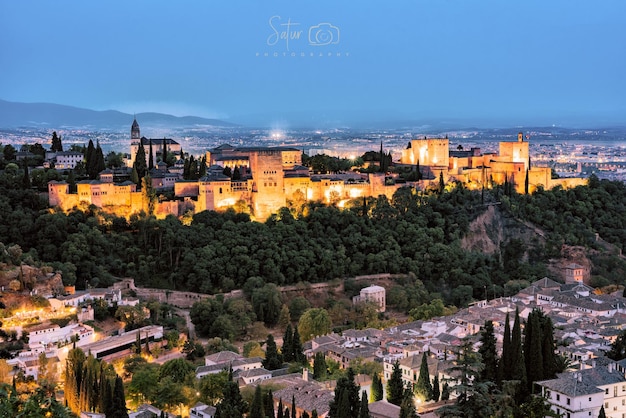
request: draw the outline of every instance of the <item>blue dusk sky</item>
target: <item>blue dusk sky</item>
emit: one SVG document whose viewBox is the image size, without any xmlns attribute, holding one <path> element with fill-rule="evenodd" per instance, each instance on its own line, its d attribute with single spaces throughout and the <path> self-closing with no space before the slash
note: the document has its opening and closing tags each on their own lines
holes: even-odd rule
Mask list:
<svg viewBox="0 0 626 418">
<path fill-rule="evenodd" d="M 194 115 L 247 123 L 314 124 L 321 121 L 356 125 L 373 120 L 384 121 L 465 120 L 474 124 L 589 123 L 626 124 L 626 0 L 398 0 L 358 1 L 338 0 L 68 1 L 0 0 L 0 99 L 23 102 L 50 102 L 100 110 L 113 109 L 129 112 L 159 111 L 176 115 Z"/>
</svg>

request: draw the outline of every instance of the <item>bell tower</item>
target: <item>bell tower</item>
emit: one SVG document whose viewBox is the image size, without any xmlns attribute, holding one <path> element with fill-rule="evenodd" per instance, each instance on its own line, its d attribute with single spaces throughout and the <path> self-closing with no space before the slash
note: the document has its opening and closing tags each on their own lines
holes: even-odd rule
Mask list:
<svg viewBox="0 0 626 418">
<path fill-rule="evenodd" d="M 131 128 L 131 143 L 135 142 L 139 142 L 140 138 L 141 138 L 139 125 L 136 119 L 135 117 Z"/>
</svg>

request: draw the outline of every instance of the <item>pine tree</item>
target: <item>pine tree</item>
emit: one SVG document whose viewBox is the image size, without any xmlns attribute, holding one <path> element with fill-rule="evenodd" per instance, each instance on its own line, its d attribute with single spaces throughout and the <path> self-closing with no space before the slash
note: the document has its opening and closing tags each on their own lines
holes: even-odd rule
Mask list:
<svg viewBox="0 0 626 418">
<path fill-rule="evenodd" d="M 395 405 L 400 406 L 401 402 L 402 402 L 404 389 L 402 378 L 402 374 L 398 360 L 393 364 L 393 368 L 391 376 L 387 383 L 387 401 Z"/>
<path fill-rule="evenodd" d="M 438 374 L 436 374 L 433 379 L 432 384 L 433 389 L 432 394 L 432 400 L 436 402 L 439 401 L 440 395 L 440 387 Z"/>
<path fill-rule="evenodd" d="M 498 360 L 497 356 L 496 339 L 494 332 L 493 322 L 490 320 L 485 321 L 484 327 L 481 333 L 481 337 L 480 339 L 481 345 L 478 351 L 482 358 L 482 361 L 484 366 L 481 372 L 480 377 L 482 381 L 496 382 L 497 378 L 497 364 Z"/>
<path fill-rule="evenodd" d="M 232 381 L 228 381 L 223 390 L 223 399 L 218 403 L 215 418 L 242 418 L 243 414 L 246 409 L 246 403 L 242 398 L 240 393 L 238 384 Z"/>
<path fill-rule="evenodd" d="M 370 415 L 368 405 L 367 392 L 363 389 L 361 396 L 361 401 L 359 411 L 358 418 L 370 418 Z"/>
<path fill-rule="evenodd" d="M 323 352 L 317 352 L 314 357 L 313 371 L 313 375 L 314 379 L 319 380 L 323 380 L 326 378 L 327 370 L 327 366 Z"/>
<path fill-rule="evenodd" d="M 606 418 L 606 414 L 605 412 L 604 405 L 602 405 L 599 412 L 598 418 Z"/>
<path fill-rule="evenodd" d="M 293 331 L 291 325 L 292 324 L 288 324 L 284 334 L 283 341 L 282 349 L 281 349 L 284 361 L 286 362 L 290 362 L 294 361 L 293 342 L 292 343 L 293 335 Z"/>
<path fill-rule="evenodd" d="M 263 413 L 263 408 L 261 386 L 257 385 L 255 389 L 254 395 L 250 409 L 250 414 L 249 412 L 248 418 L 263 418 L 264 414 Z"/>
<path fill-rule="evenodd" d="M 416 384 L 415 391 L 416 396 L 422 401 L 427 401 L 431 399 L 432 395 L 432 386 L 431 386 L 429 373 L 427 361 L 427 354 L 425 351 L 422 356 L 419 375 L 418 380 Z"/>
<path fill-rule="evenodd" d="M 383 387 L 382 380 L 379 374 L 375 373 L 373 377 L 372 387 L 371 392 L 372 402 L 374 402 L 382 400 L 384 395 L 383 391 Z"/>
<path fill-rule="evenodd" d="M 266 341 L 266 351 L 265 360 L 263 360 L 263 366 L 268 370 L 274 370 L 279 369 L 282 365 L 283 361 L 282 357 L 278 352 L 276 344 L 274 339 L 272 335 L 268 334 Z"/>
</svg>

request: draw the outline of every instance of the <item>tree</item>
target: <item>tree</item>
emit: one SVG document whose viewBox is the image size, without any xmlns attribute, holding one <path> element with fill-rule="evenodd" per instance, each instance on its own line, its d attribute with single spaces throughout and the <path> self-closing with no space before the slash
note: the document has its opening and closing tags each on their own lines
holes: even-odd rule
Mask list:
<svg viewBox="0 0 626 418">
<path fill-rule="evenodd" d="M 273 399 L 273 394 L 271 389 L 269 389 L 269 390 L 265 396 L 264 401 L 264 412 L 265 418 L 275 418 L 274 406 Z"/>
<path fill-rule="evenodd" d="M 223 395 L 223 389 L 228 381 L 228 374 L 225 370 L 218 373 L 206 375 L 201 378 L 198 387 L 202 401 L 208 404 L 214 405 L 222 399 Z"/>
<path fill-rule="evenodd" d="M 31 187 L 31 183 L 28 166 L 28 159 L 24 159 L 24 173 L 22 179 L 23 179 L 22 183 L 22 187 L 26 190 L 30 189 Z"/>
<path fill-rule="evenodd" d="M 503 344 L 502 354 L 498 369 L 498 382 L 511 379 L 511 366 L 512 362 L 511 358 L 512 354 L 511 339 L 510 322 L 509 313 L 507 312 L 504 325 Z"/>
<path fill-rule="evenodd" d="M 450 390 L 449 386 L 447 382 L 444 382 L 443 387 L 442 385 L 441 400 L 444 401 L 449 400 L 450 396 Z"/>
<path fill-rule="evenodd" d="M 62 152 L 63 150 L 62 142 L 61 141 L 61 137 L 57 135 L 56 131 L 53 131 L 51 142 L 51 152 Z"/>
<path fill-rule="evenodd" d="M 327 373 L 327 365 L 325 359 L 324 352 L 316 352 L 314 358 L 313 371 L 313 375 L 314 379 L 319 380 L 325 380 Z"/>
<path fill-rule="evenodd" d="M 380 373 L 375 373 L 373 377 L 371 392 L 371 398 L 372 402 L 383 400 L 383 394 L 384 396 L 383 389 L 382 380 L 379 374 Z"/>
<path fill-rule="evenodd" d="M 148 166 L 148 170 L 150 171 L 154 169 L 154 155 L 153 151 L 152 142 L 150 139 L 149 144 L 149 149 Z"/>
<path fill-rule="evenodd" d="M 297 327 L 295 327 L 293 333 L 292 340 L 293 358 L 297 363 L 302 364 L 306 364 L 306 357 L 303 351 L 303 348 L 299 332 Z"/>
<path fill-rule="evenodd" d="M 404 392 L 404 388 L 402 378 L 402 374 L 398 360 L 393 365 L 392 373 L 390 378 L 387 383 L 387 401 L 395 405 L 399 406 L 402 402 Z"/>
<path fill-rule="evenodd" d="M 330 333 L 331 321 L 327 311 L 322 308 L 310 308 L 300 318 L 298 325 L 299 334 L 304 341 L 308 341 L 317 336 L 325 335 Z"/>
<path fill-rule="evenodd" d="M 290 313 L 289 308 L 286 304 L 283 304 L 280 312 L 277 324 L 281 329 L 286 329 L 287 325 L 291 323 L 291 317 Z"/>
<path fill-rule="evenodd" d="M 438 374 L 436 374 L 433 379 L 432 385 L 433 389 L 432 394 L 432 400 L 436 402 L 439 401 L 440 395 L 440 386 Z"/>
<path fill-rule="evenodd" d="M 614 360 L 618 361 L 626 358 L 626 330 L 623 330 L 612 344 L 610 349 L 607 353 L 607 357 Z"/>
<path fill-rule="evenodd" d="M 361 394 L 361 401 L 359 411 L 358 418 L 370 418 L 370 415 L 368 405 L 367 393 L 364 389 Z"/>
<path fill-rule="evenodd" d="M 478 351 L 481 356 L 484 367 L 481 372 L 480 377 L 482 381 L 487 381 L 496 382 L 497 378 L 497 364 L 498 360 L 497 356 L 496 339 L 494 331 L 493 322 L 490 320 L 486 320 L 480 338 L 481 344 Z"/>
<path fill-rule="evenodd" d="M 263 361 L 263 366 L 268 370 L 275 370 L 281 368 L 283 363 L 282 355 L 279 354 L 277 348 L 275 341 L 272 335 L 268 334 L 266 341 L 266 355 Z"/>
<path fill-rule="evenodd" d="M 293 344 L 292 340 L 293 338 L 293 334 L 291 324 L 288 324 L 283 338 L 283 344 L 281 349 L 284 361 L 287 362 L 292 362 L 294 359 Z"/>
<path fill-rule="evenodd" d="M 540 319 L 542 313 L 538 309 L 534 309 L 529 315 L 524 330 L 524 350 L 527 379 L 529 383 L 529 389 L 532 390 L 533 382 L 543 380 L 544 376 L 543 366 L 542 343 L 542 333 Z"/>
<path fill-rule="evenodd" d="M 444 192 L 445 188 L 445 184 L 443 176 L 443 171 L 440 171 L 439 180 L 439 185 L 438 190 L 439 194 L 442 194 Z"/>
<path fill-rule="evenodd" d="M 107 417 L 114 418 L 128 418 L 123 382 L 120 376 L 115 377 L 115 383 L 113 391 L 112 404 Z"/>
<path fill-rule="evenodd" d="M 412 391 L 408 388 L 405 388 L 403 396 L 402 401 L 400 405 L 400 409 L 399 418 L 419 418 L 415 407 L 414 398 Z"/>
<path fill-rule="evenodd" d="M 139 181 L 145 176 L 147 168 L 146 160 L 146 156 L 142 141 L 140 141 L 137 152 L 136 151 L 135 159 L 133 167 L 137 170 Z"/>
<path fill-rule="evenodd" d="M 8 144 L 4 146 L 3 151 L 3 156 L 5 161 L 14 161 L 16 158 L 16 149 L 10 144 Z"/>
<path fill-rule="evenodd" d="M 182 358 L 177 358 L 165 362 L 160 368 L 159 374 L 161 379 L 168 377 L 175 383 L 185 383 L 193 381 L 195 374 L 195 369 L 192 363 Z"/>
<path fill-rule="evenodd" d="M 247 416 L 250 418 L 264 418 L 263 409 L 261 386 L 257 385 L 255 389 L 253 400 L 250 409 L 250 414 Z"/>
<path fill-rule="evenodd" d="M 358 418 L 359 416 L 360 405 L 359 398 L 359 389 L 354 380 L 355 375 L 353 369 L 349 368 L 346 376 L 343 376 L 338 379 L 334 394 L 334 398 L 330 403 L 329 418 Z"/>
<path fill-rule="evenodd" d="M 217 405 L 217 410 L 214 418 L 242 418 L 247 409 L 247 405 L 241 396 L 237 382 L 230 381 L 226 383 L 224 390 L 224 395 L 222 399 Z"/>
<path fill-rule="evenodd" d="M 166 138 L 163 138 L 162 147 L 162 152 L 161 161 L 169 165 L 168 163 L 168 159 L 167 142 Z"/>
<path fill-rule="evenodd" d="M 519 309 L 516 309 L 514 324 L 511 334 L 511 351 L 512 355 L 511 360 L 511 379 L 526 382 L 526 371 L 523 352 L 522 339 L 521 327 L 519 313 Z"/>
<path fill-rule="evenodd" d="M 276 285 L 272 283 L 267 283 L 262 288 L 254 290 L 251 297 L 251 302 L 254 308 L 257 318 L 262 321 L 268 326 L 274 326 L 278 321 L 282 304 L 280 293 Z"/>
<path fill-rule="evenodd" d="M 604 409 L 604 405 L 602 405 L 599 412 L 598 418 L 606 418 L 606 414 Z"/>
<path fill-rule="evenodd" d="M 427 352 L 424 352 L 422 356 L 419 375 L 418 380 L 416 384 L 415 391 L 417 398 L 424 402 L 430 400 L 432 396 L 432 385 L 431 385 L 428 367 L 427 360 Z"/>
</svg>

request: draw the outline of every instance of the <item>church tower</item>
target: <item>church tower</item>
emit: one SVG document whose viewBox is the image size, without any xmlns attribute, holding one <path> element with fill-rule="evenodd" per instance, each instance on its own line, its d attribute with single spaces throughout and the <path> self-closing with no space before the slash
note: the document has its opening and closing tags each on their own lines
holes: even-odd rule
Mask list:
<svg viewBox="0 0 626 418">
<path fill-rule="evenodd" d="M 136 119 L 135 117 L 131 128 L 131 143 L 135 142 L 139 142 L 140 138 L 141 138 L 139 125 Z"/>
</svg>

